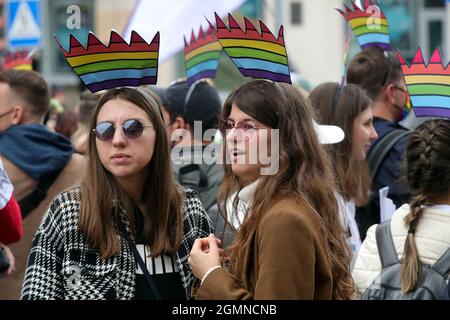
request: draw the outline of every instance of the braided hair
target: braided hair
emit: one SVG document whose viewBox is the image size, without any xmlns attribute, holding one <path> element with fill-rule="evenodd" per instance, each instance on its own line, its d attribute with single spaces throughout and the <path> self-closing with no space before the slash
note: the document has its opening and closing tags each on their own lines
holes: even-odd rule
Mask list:
<svg viewBox="0 0 450 320">
<path fill-rule="evenodd" d="M 425 122 L 411 134 L 406 151 L 406 160 L 407 180 L 412 196 L 409 204 L 411 209 L 409 214 L 405 218 L 405 222 L 408 227 L 408 232 L 404 249 L 404 256 L 401 271 L 401 289 L 405 294 L 414 290 L 421 276 L 421 263 L 414 237 L 417 226 L 423 211 L 423 205 L 432 205 L 436 199 L 446 195 L 450 192 L 450 121 L 442 119 Z"/>
</svg>

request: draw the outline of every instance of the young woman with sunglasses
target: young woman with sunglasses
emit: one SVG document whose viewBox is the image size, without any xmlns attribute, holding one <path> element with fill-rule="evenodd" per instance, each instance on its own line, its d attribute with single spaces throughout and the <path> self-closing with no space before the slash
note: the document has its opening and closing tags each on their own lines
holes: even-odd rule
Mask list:
<svg viewBox="0 0 450 320">
<path fill-rule="evenodd" d="M 22 292 L 22 299 L 169 299 L 176 300 L 190 298 L 191 285 L 194 278 L 187 262 L 189 251 L 196 238 L 203 237 L 211 233 L 211 224 L 197 196 L 191 190 L 183 190 L 174 180 L 171 170 L 168 143 L 159 103 L 150 95 L 144 95 L 131 87 L 108 90 L 101 98 L 93 115 L 88 147 L 88 164 L 80 186 L 61 194 L 53 201 L 40 226 L 33 242 Z"/>
<path fill-rule="evenodd" d="M 224 104 L 221 126 L 224 138 L 224 164 L 225 178 L 219 196 L 220 210 L 228 217 L 233 214 L 225 206 L 233 193 L 238 192 L 234 205 L 234 211 L 240 203 L 244 202 L 247 209 L 242 223 L 230 248 L 223 252 L 214 236 L 196 240 L 190 254 L 189 263 L 195 275 L 201 280 L 195 299 L 350 299 L 352 292 L 352 284 L 349 272 L 349 250 L 346 243 L 344 230 L 339 222 L 338 208 L 334 193 L 333 177 L 329 160 L 319 142 L 313 122 L 310 107 L 297 89 L 292 86 L 263 80 L 253 80 L 232 92 Z M 272 144 L 278 144 L 279 152 L 275 155 L 279 162 L 278 170 L 267 175 L 261 174 L 268 165 L 258 161 L 251 161 L 253 151 L 258 153 L 258 148 L 272 150 Z"/>
</svg>

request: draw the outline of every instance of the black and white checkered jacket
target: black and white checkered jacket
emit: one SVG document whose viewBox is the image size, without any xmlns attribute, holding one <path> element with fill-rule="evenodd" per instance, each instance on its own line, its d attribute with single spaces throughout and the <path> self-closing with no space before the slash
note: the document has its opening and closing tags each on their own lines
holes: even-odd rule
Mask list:
<svg viewBox="0 0 450 320">
<path fill-rule="evenodd" d="M 22 290 L 22 299 L 130 299 L 134 298 L 136 265 L 134 256 L 126 240 L 120 236 L 121 253 L 117 256 L 102 259 L 99 253 L 88 246 L 78 228 L 79 210 L 80 212 L 79 191 L 73 190 L 59 195 L 53 200 L 38 229 L 32 244 Z M 194 277 L 187 262 L 190 250 L 196 238 L 208 236 L 212 231 L 211 223 L 199 199 L 194 191 L 186 189 L 186 197 L 184 205 L 184 234 L 181 246 L 176 253 L 176 259 L 180 272 L 187 299 L 190 298 L 191 287 Z M 128 223 L 122 213 L 122 218 L 129 232 Z"/>
</svg>

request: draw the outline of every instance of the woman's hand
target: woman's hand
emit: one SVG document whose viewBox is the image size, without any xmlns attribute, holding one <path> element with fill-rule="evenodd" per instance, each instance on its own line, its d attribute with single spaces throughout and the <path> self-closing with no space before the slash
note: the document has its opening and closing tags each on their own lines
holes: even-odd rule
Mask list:
<svg viewBox="0 0 450 320">
<path fill-rule="evenodd" d="M 188 262 L 194 274 L 197 278 L 202 279 L 207 272 L 213 267 L 222 265 L 221 261 L 221 257 L 223 250 L 218 247 L 222 242 L 213 235 L 215 234 L 211 234 L 206 238 L 196 239 L 190 253 L 189 257 Z"/>
<path fill-rule="evenodd" d="M 0 243 L 0 247 L 4 250 L 3 252 L 6 256 L 9 261 L 10 266 L 9 267 L 6 271 L 0 274 L 0 278 L 11 276 L 15 269 L 15 260 L 13 255 L 11 251 L 8 246 L 7 246 L 2 243 Z"/>
</svg>

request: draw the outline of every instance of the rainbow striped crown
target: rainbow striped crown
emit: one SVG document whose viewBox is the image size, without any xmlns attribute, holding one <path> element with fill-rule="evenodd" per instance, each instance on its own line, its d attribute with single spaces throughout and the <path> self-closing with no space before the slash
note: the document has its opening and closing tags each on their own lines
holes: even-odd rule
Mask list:
<svg viewBox="0 0 450 320">
<path fill-rule="evenodd" d="M 69 64 L 80 79 L 88 88 L 92 92 L 123 86 L 136 86 L 148 84 L 156 84 L 157 80 L 158 59 L 159 45 L 159 33 L 158 31 L 149 45 L 137 32 L 132 31 L 131 36 L 130 45 L 117 33 L 111 30 L 109 45 L 105 46 L 93 33 L 89 33 L 87 47 L 85 49 L 74 36 L 70 34 L 70 47 L 68 52 L 63 48 L 56 38 L 61 50 Z"/>
<path fill-rule="evenodd" d="M 386 17 L 380 7 L 370 0 L 364 0 L 363 10 L 357 6 L 355 2 L 352 3 L 353 7 L 352 11 L 348 6 L 344 5 L 345 9 L 345 12 L 339 9 L 337 9 L 348 22 L 362 49 L 372 46 L 377 46 L 386 51 L 391 50 L 389 31 L 389 26 Z"/>
<path fill-rule="evenodd" d="M 262 21 L 259 21 L 260 24 L 261 34 L 248 19 L 244 17 L 245 26 L 246 30 L 244 31 L 230 13 L 228 16 L 230 28 L 228 28 L 217 14 L 215 14 L 216 24 L 216 29 L 210 24 L 218 40 L 226 53 L 237 67 L 243 76 L 247 77 L 267 79 L 273 81 L 291 83 L 287 54 L 284 41 L 283 30 L 283 26 L 279 28 L 278 38 L 276 38 Z"/>
<path fill-rule="evenodd" d="M 217 70 L 222 47 L 213 33 L 211 27 L 210 27 L 205 34 L 201 26 L 197 39 L 192 29 L 190 43 L 188 43 L 185 36 L 184 38 L 185 67 L 186 71 L 187 81 L 189 84 L 194 82 L 197 80 L 205 78 L 214 78 Z"/>
<path fill-rule="evenodd" d="M 8 52 L 4 54 L 2 58 L 3 60 L 2 68 L 0 68 L 4 70 L 8 69 L 27 70 L 32 70 L 32 52 L 30 52 L 26 50 L 22 50 L 20 51 L 12 52 Z"/>
<path fill-rule="evenodd" d="M 421 49 L 419 48 L 409 67 L 399 51 L 398 58 L 401 65 L 402 71 L 409 94 L 412 106 L 416 116 L 433 116 L 450 118 L 450 68 L 443 66 L 440 54 L 439 49 L 435 50 L 430 60 L 428 65 L 425 65 Z"/>
</svg>

